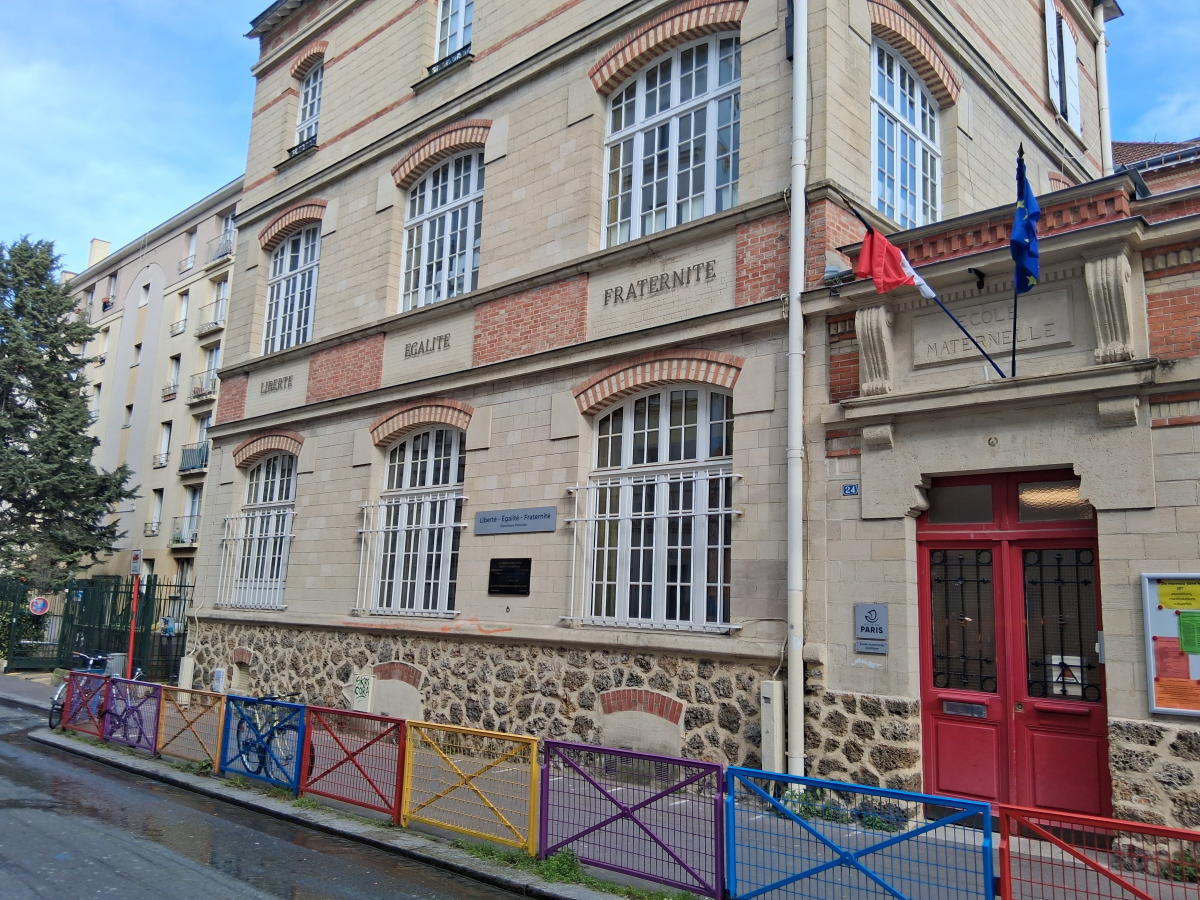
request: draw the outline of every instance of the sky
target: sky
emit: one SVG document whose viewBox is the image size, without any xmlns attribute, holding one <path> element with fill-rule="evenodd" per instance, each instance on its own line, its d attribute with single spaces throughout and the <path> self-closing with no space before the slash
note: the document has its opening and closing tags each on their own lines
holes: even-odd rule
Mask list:
<svg viewBox="0 0 1200 900">
<path fill-rule="evenodd" d="M 253 88 L 250 70 L 258 43 L 244 37 L 249 21 L 269 4 L 269 0 L 0 0 L 0 242 L 24 235 L 54 241 L 68 271 L 86 268 L 89 241 L 94 236 L 111 241 L 115 250 L 242 174 L 245 164 Z M 1126 16 L 1109 24 L 1113 132 L 1116 140 L 1184 140 L 1200 136 L 1200 65 L 1194 51 L 1200 44 L 1200 3 L 1195 0 L 1120 0 Z"/>
</svg>

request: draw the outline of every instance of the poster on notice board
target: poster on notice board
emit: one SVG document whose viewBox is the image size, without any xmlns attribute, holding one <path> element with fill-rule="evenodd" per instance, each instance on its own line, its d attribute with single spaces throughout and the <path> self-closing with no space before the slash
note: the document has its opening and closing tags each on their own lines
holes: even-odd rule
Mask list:
<svg viewBox="0 0 1200 900">
<path fill-rule="evenodd" d="M 1141 575 L 1144 602 L 1149 705 L 1152 712 L 1200 716 L 1200 573 L 1156 573 Z"/>
</svg>

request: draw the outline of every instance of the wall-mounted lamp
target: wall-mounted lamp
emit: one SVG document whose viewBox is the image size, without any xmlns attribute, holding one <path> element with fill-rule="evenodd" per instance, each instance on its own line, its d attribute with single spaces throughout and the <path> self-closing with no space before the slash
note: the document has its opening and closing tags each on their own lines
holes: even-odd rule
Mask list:
<svg viewBox="0 0 1200 900">
<path fill-rule="evenodd" d="M 829 287 L 831 296 L 840 296 L 840 286 L 855 281 L 855 275 L 853 269 L 841 269 L 835 265 L 827 265 L 824 270 L 823 281 L 826 286 Z"/>
<path fill-rule="evenodd" d="M 975 268 L 967 268 L 968 273 L 975 276 L 977 289 L 981 291 L 984 289 L 986 275 L 982 270 Z"/>
</svg>

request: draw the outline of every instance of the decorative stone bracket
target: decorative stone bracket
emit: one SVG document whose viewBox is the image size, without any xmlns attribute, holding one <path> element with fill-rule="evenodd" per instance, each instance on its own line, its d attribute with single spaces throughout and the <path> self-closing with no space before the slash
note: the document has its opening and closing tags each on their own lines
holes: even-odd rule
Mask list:
<svg viewBox="0 0 1200 900">
<path fill-rule="evenodd" d="M 1102 425 L 1109 428 L 1124 427 L 1136 427 L 1138 423 L 1139 398 L 1135 396 L 1102 399 L 1098 401 L 1098 413 Z"/>
<path fill-rule="evenodd" d="M 858 309 L 855 316 L 855 327 L 860 346 L 860 397 L 876 396 L 892 393 L 895 366 L 892 339 L 893 314 L 884 304 Z"/>
<path fill-rule="evenodd" d="M 1113 256 L 1090 260 L 1085 263 L 1085 281 L 1095 329 L 1097 346 L 1095 357 L 1097 364 L 1115 363 L 1133 359 L 1133 351 L 1130 336 L 1129 292 L 1131 277 L 1130 263 L 1124 253 Z"/>
</svg>

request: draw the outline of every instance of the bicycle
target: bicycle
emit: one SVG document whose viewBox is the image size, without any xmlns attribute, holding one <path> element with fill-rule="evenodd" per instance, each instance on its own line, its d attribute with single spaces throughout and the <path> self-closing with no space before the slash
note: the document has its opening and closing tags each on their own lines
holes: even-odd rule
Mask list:
<svg viewBox="0 0 1200 900">
<path fill-rule="evenodd" d="M 246 773 L 263 779 L 290 784 L 294 780 L 290 771 L 300 749 L 300 735 L 298 726 L 289 721 L 277 725 L 278 715 L 272 707 L 256 703 L 239 707 L 236 734 L 238 756 Z M 300 696 L 298 692 L 277 695 L 267 695 L 257 699 L 261 701 L 273 701 Z"/>
<path fill-rule="evenodd" d="M 105 675 L 111 655 L 106 653 L 90 654 L 77 651 L 73 651 L 71 656 L 80 658 L 86 661 L 85 665 L 73 667 L 72 671 L 101 676 Z M 51 699 L 51 705 L 48 718 L 48 723 L 51 730 L 61 727 L 68 686 L 68 680 L 64 679 L 55 692 Z M 91 711 L 94 717 L 100 699 L 97 694 L 92 699 Z M 133 680 L 141 680 L 144 673 L 140 667 L 135 670 Z"/>
</svg>

